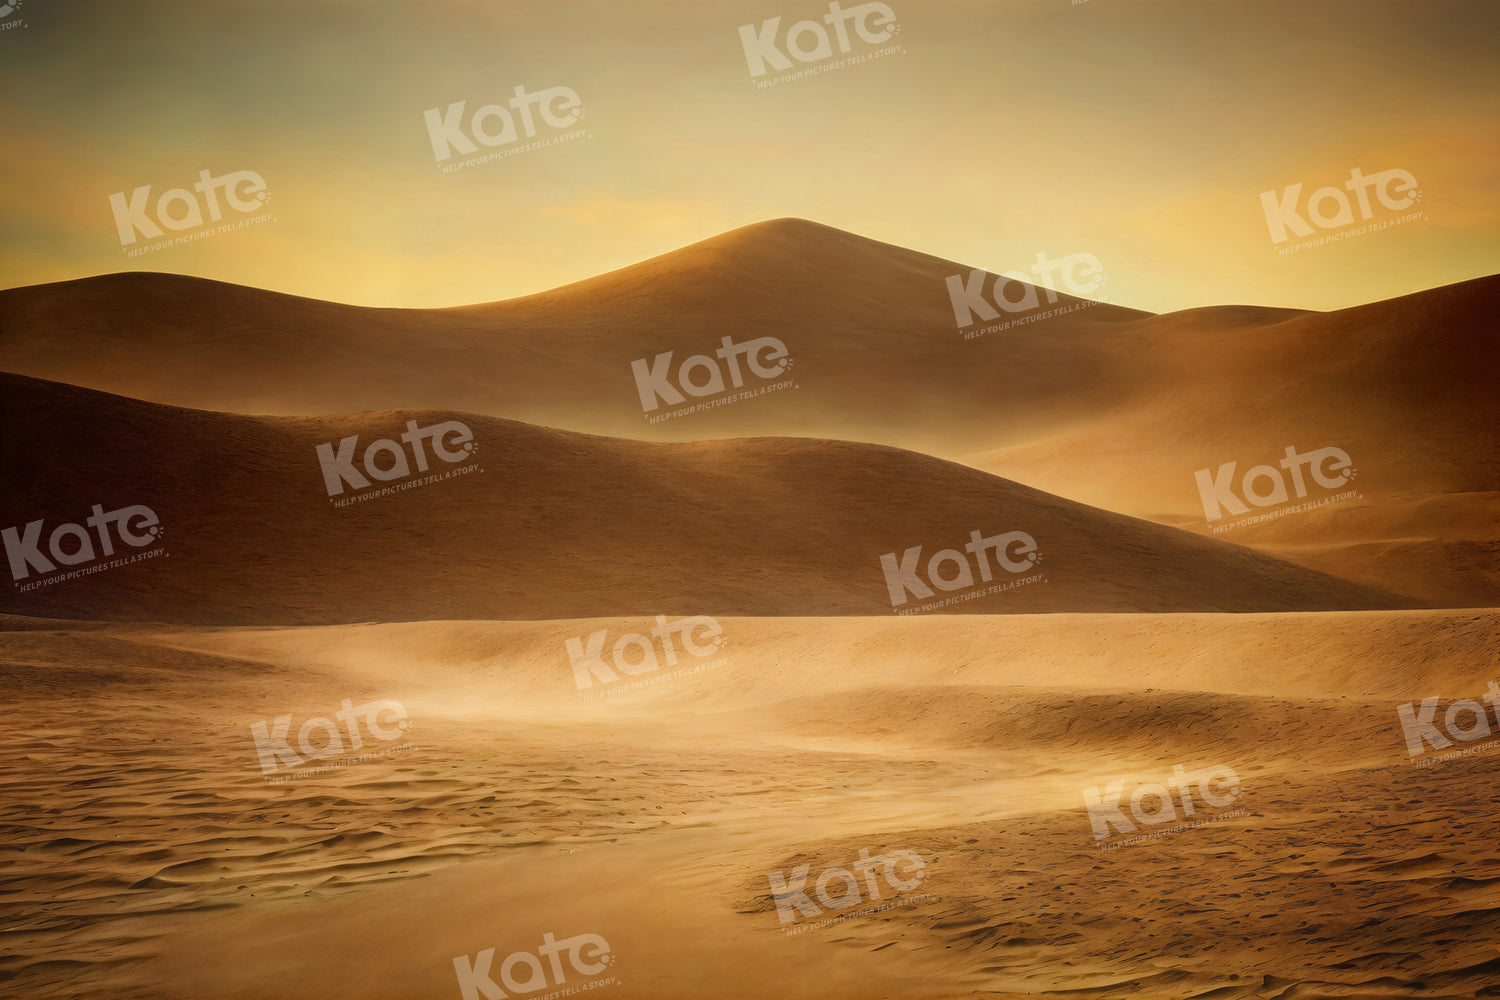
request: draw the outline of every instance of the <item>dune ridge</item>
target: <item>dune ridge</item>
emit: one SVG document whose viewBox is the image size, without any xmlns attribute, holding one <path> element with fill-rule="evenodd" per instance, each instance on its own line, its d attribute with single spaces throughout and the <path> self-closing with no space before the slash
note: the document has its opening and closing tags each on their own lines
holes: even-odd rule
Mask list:
<svg viewBox="0 0 1500 1000">
<path fill-rule="evenodd" d="M 1332 610 L 1412 606 L 1406 601 L 1223 542 L 1085 506 L 930 456 L 851 442 L 768 438 L 678 445 L 615 440 L 462 413 L 402 411 L 316 418 L 254 418 L 167 407 L 16 376 L 3 377 L 0 416 L 7 428 L 0 459 L 16 479 L 0 502 L 0 521 L 18 532 L 40 519 L 49 538 L 57 522 L 81 524 L 95 502 L 112 511 L 143 504 L 161 521 L 162 539 L 141 551 L 161 557 L 26 591 L 29 576 L 5 592 L 0 611 L 42 616 L 235 624 L 305 624 L 376 620 L 561 618 L 630 613 L 762 615 L 878 614 L 910 609 L 947 612 Z M 459 477 L 422 483 L 413 443 L 408 476 L 350 491 L 362 499 L 391 486 L 412 488 L 345 507 L 335 506 L 317 449 L 384 439 L 397 451 L 407 427 L 465 427 L 475 449 L 450 466 L 429 453 L 429 474 Z M 1037 549 L 1003 572 L 993 555 L 965 554 L 976 531 L 985 539 L 1020 531 Z M 934 568 L 932 558 L 947 548 L 953 561 Z"/>
<path fill-rule="evenodd" d="M 654 442 L 791 435 L 886 444 L 948 459 L 1090 505 L 1211 535 L 1194 473 L 1234 462 L 1241 471 L 1295 449 L 1341 448 L 1357 466 L 1359 500 L 1326 519 L 1317 545 L 1284 546 L 1269 529 L 1241 533 L 1250 548 L 1429 606 L 1491 606 L 1500 600 L 1500 582 L 1484 568 L 1500 551 L 1491 498 L 1500 488 L 1500 459 L 1491 430 L 1500 420 L 1493 373 L 1500 368 L 1500 275 L 1329 312 L 1242 305 L 1201 307 L 1158 316 L 1042 289 L 1037 309 L 999 316 L 1024 322 L 965 341 L 946 280 L 971 274 L 968 266 L 795 218 L 753 224 L 603 275 L 522 298 L 441 309 L 368 309 L 176 275 L 136 272 L 0 291 L 0 369 L 192 409 L 272 415 L 449 408 L 564 429 Z M 645 412 L 632 367 L 670 352 L 676 365 L 692 355 L 713 356 L 726 336 L 734 346 L 775 337 L 793 362 L 778 378 L 725 389 L 762 393 L 687 413 L 695 399 Z M 1456 508 L 1455 518 L 1489 525 L 1473 537 L 1454 539 L 1431 512 Z"/>
</svg>

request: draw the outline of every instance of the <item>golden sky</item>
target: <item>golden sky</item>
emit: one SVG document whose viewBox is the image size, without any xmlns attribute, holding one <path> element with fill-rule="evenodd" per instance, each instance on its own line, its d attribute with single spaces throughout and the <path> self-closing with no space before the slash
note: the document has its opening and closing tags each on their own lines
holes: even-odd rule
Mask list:
<svg viewBox="0 0 1500 1000">
<path fill-rule="evenodd" d="M 1499 245 L 1500 5 L 1490 0 L 1085 0 L 889 0 L 893 27 L 872 7 L 860 24 L 886 41 L 867 42 L 846 18 L 847 57 L 830 25 L 831 59 L 818 56 L 810 29 L 799 36 L 815 74 L 758 88 L 739 31 L 780 16 L 769 43 L 784 53 L 793 22 L 831 17 L 829 0 L 624 0 L 612 3 L 319 0 L 262 3 L 25 0 L 0 32 L 4 288 L 122 270 L 166 270 L 364 305 L 440 306 L 521 296 L 607 271 L 754 221 L 794 215 L 995 271 L 1028 269 L 1038 255 L 1094 254 L 1109 280 L 1100 296 L 1155 312 L 1229 302 L 1333 309 L 1495 272 Z M 266 181 L 265 222 L 226 232 L 182 229 L 193 241 L 126 256 L 109 196 L 151 185 L 145 206 L 171 188 L 190 188 L 204 169 L 216 177 L 252 170 Z M 581 136 L 445 174 L 436 160 L 423 112 L 466 101 L 464 112 L 510 100 L 516 89 L 572 88 L 584 109 L 578 124 L 555 129 L 533 115 L 536 137 Z M 1421 199 L 1397 211 L 1371 197 L 1370 216 L 1327 229 L 1337 240 L 1283 255 L 1272 242 L 1261 192 L 1344 186 L 1353 170 L 1409 172 Z"/>
</svg>

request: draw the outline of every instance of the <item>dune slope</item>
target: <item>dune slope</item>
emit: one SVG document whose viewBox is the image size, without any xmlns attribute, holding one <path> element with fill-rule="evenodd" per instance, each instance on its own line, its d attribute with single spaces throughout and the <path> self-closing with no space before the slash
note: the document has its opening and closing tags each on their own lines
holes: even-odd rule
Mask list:
<svg viewBox="0 0 1500 1000">
<path fill-rule="evenodd" d="M 6 591 L 1 610 L 32 615 L 205 623 L 314 623 L 445 618 L 559 618 L 631 613 L 788 615 L 877 614 L 916 609 L 975 612 L 1108 611 L 1252 611 L 1392 608 L 1403 601 L 1238 546 L 1095 509 L 942 460 L 886 447 L 804 439 L 658 444 L 600 438 L 469 414 L 405 411 L 318 418 L 251 418 L 161 406 L 17 376 L 0 381 L 0 456 L 9 478 L 0 500 L 0 522 L 42 558 L 78 548 L 75 535 L 49 543 L 61 523 L 83 526 L 95 503 L 108 513 L 143 504 L 159 519 L 160 538 L 134 551 L 152 558 L 65 580 L 105 558 L 43 574 L 29 561 L 30 574 Z M 327 477 L 342 452 L 359 475 L 394 469 L 401 452 L 409 475 L 355 489 L 346 471 Z M 402 435 L 455 421 L 472 437 L 465 452 L 453 437 L 402 444 Z M 976 531 L 992 549 L 965 551 Z"/>
</svg>

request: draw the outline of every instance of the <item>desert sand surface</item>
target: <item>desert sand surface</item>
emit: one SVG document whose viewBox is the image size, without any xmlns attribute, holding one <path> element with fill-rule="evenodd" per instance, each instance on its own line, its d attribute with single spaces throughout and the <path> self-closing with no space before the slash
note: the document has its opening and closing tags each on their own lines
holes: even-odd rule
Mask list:
<svg viewBox="0 0 1500 1000">
<path fill-rule="evenodd" d="M 16 721 L 4 734 L 5 933 L 0 990 L 5 996 L 225 998 L 354 996 L 411 1000 L 460 996 L 452 958 L 536 948 L 544 932 L 602 935 L 612 955 L 598 995 L 625 997 L 1452 997 L 1496 994 L 1500 882 L 1488 739 L 1473 754 L 1415 767 L 1403 742 L 1398 703 L 1479 697 L 1493 676 L 1500 612 L 1400 610 L 1303 614 L 1105 614 L 715 619 L 723 640 L 710 654 L 582 696 L 569 666 L 568 638 L 649 630 L 652 617 L 532 622 L 446 621 L 284 628 L 216 628 L 4 618 L 0 681 Z M 274 785 L 264 780 L 249 726 L 282 715 L 328 715 L 343 699 L 399 701 L 410 725 L 378 755 Z M 1234 768 L 1240 797 L 1213 822 L 1101 851 L 1081 793 L 1110 781 L 1157 782 L 1177 766 Z M 920 885 L 882 893 L 897 906 L 824 924 L 804 917 L 782 930 L 768 874 L 849 865 L 861 852 L 913 851 L 923 860 Z"/>
<path fill-rule="evenodd" d="M 1354 461 L 1361 504 L 1383 508 L 1377 521 L 1402 521 L 1412 498 L 1487 518 L 1500 467 L 1492 430 L 1500 420 L 1492 373 L 1500 366 L 1499 275 L 1331 312 L 1227 304 L 1155 316 L 1041 288 L 1037 308 L 999 315 L 1010 327 L 963 339 L 996 323 L 958 325 L 946 280 L 974 268 L 803 220 L 779 219 L 747 226 L 605 275 L 514 300 L 433 310 L 369 309 L 169 274 L 123 273 L 0 291 L 0 369 L 177 406 L 268 416 L 447 408 L 558 428 L 653 442 L 800 435 L 881 444 L 941 457 L 1103 509 L 1172 524 L 1205 519 L 1194 473 L 1234 461 L 1241 471 L 1297 450 L 1339 447 Z M 1448 541 L 1440 524 L 1361 534 L 1353 518 L 1337 520 L 1320 551 L 1266 548 L 1275 555 L 1372 585 L 1387 580 L 1386 563 L 1443 563 L 1446 580 L 1380 586 L 1437 606 L 1492 606 L 1496 583 L 1476 563 L 1500 549 L 1500 533 Z M 673 362 L 768 336 L 782 340 L 793 363 L 766 394 L 690 413 L 686 404 L 644 412 L 631 365 L 672 351 Z"/>
<path fill-rule="evenodd" d="M 257 418 L 163 406 L 18 376 L 0 376 L 0 415 L 7 427 L 0 458 L 15 480 L 0 500 L 0 521 L 7 525 L 81 523 L 95 498 L 110 510 L 143 503 L 160 519 L 160 540 L 137 551 L 161 555 L 77 579 L 29 578 L 0 596 L 0 611 L 35 616 L 210 624 L 322 624 L 377 620 L 561 618 L 660 612 L 777 616 L 914 612 L 1025 613 L 1069 611 L 1257 611 L 1389 609 L 1424 605 L 1212 538 L 1090 507 L 948 461 L 884 446 L 801 438 L 665 443 L 603 438 L 453 411 L 392 411 L 319 418 Z M 475 449 L 451 464 L 422 449 L 437 480 L 370 499 L 380 481 L 330 497 L 316 448 L 351 438 L 396 441 L 410 424 L 426 428 L 452 421 L 463 423 Z M 974 532 L 990 538 L 1023 531 L 1037 547 L 1010 572 L 964 563 L 971 586 L 892 594 L 881 560 L 920 547 L 919 566 L 947 547 L 963 559 Z M 953 565 L 937 570 L 949 582 L 964 579 Z M 398 486 L 421 479 L 415 469 Z"/>
<path fill-rule="evenodd" d="M 1158 316 L 1070 296 L 1002 328 L 960 331 L 945 282 L 971 268 L 798 219 L 741 228 L 610 274 L 516 300 L 435 310 L 368 309 L 167 274 L 121 273 L 0 292 L 0 526 L 13 582 L 0 590 L 0 691 L 13 721 L 0 735 L 0 998 L 179 1000 L 338 998 L 1006 998 L 1300 1000 L 1500 996 L 1500 831 L 1491 779 L 1500 736 L 1500 455 L 1495 448 L 1496 276 L 1333 312 L 1235 304 Z M 771 337 L 788 353 L 764 375 L 724 363 L 750 394 L 647 413 L 632 364 Z"/>
</svg>

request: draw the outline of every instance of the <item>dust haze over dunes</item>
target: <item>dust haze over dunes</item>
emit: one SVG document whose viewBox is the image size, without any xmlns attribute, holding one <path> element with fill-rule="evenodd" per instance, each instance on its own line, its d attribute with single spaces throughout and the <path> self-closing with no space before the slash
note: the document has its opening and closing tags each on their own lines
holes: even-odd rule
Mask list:
<svg viewBox="0 0 1500 1000">
<path fill-rule="evenodd" d="M 0 458 L 17 479 L 0 509 L 5 524 L 81 522 L 93 498 L 111 508 L 143 502 L 163 521 L 165 557 L 6 596 L 0 610 L 33 615 L 230 624 L 298 624 L 436 618 L 510 619 L 693 611 L 754 615 L 890 614 L 893 607 L 880 557 L 922 546 L 921 567 L 940 548 L 964 549 L 975 530 L 987 538 L 1021 530 L 1037 542 L 1041 561 L 1013 579 L 1034 581 L 937 610 L 974 612 L 1351 610 L 1411 606 L 1392 597 L 1235 546 L 1085 506 L 939 459 L 880 446 L 816 440 L 764 438 L 690 444 L 643 443 L 584 435 L 469 414 L 405 411 L 320 418 L 254 418 L 161 406 L 16 376 L 5 376 L 0 405 L 7 431 Z M 475 458 L 450 468 L 466 474 L 341 508 L 327 495 L 316 446 L 356 434 L 364 442 L 458 418 L 475 436 Z M 966 570 L 981 589 L 994 563 Z"/>
<path fill-rule="evenodd" d="M 1084 308 L 1046 335 L 1025 335 L 1049 360 L 999 391 L 990 366 L 961 349 L 945 281 L 960 265 L 801 220 L 778 220 L 738 229 L 630 267 L 539 294 L 502 302 L 433 310 L 363 309 L 172 275 L 128 273 L 0 292 L 0 368 L 164 403 L 249 413 L 305 414 L 439 405 L 583 431 L 640 438 L 690 438 L 807 433 L 917 447 L 931 433 L 992 443 L 996 418 L 1032 420 L 1034 410 L 1118 395 L 1115 351 L 1090 359 L 1057 339 L 1057 329 L 1088 332 L 1144 313 L 1112 306 Z M 736 406 L 697 415 L 688 423 L 648 424 L 631 374 L 631 362 L 671 350 L 679 356 L 716 351 L 724 335 L 739 341 L 770 335 L 786 341 L 800 387 L 775 407 Z M 1081 299 L 1059 294 L 1058 304 L 1080 304 Z"/>
<path fill-rule="evenodd" d="M 1410 767 L 1393 705 L 1433 693 L 1478 691 L 1500 631 L 1495 611 L 1401 611 L 1310 614 L 972 616 L 907 619 L 722 619 L 727 665 L 581 705 L 562 648 L 568 636 L 649 627 L 649 618 L 538 622 L 438 622 L 273 629 L 215 629 L 8 619 L 0 671 L 13 705 L 30 723 L 0 735 L 8 793 L 0 813 L 11 892 L 0 904 L 12 934 L 0 970 L 7 987 L 35 997 L 452 997 L 452 954 L 587 929 L 605 934 L 619 959 L 613 993 L 625 997 L 762 997 L 767 962 L 798 969 L 778 996 L 1073 996 L 1493 996 L 1500 876 L 1485 755 Z M 414 723 L 401 753 L 267 786 L 247 727 L 285 711 L 298 718 L 330 710 L 339 697 L 400 699 Z M 1177 763 L 1231 765 L 1241 777 L 1241 808 L 1199 828 L 1106 852 L 1096 846 L 1078 790 L 1113 780 L 1157 781 Z M 765 873 L 849 863 L 862 848 L 916 850 L 928 875 L 903 907 L 786 937 L 771 900 Z"/>
<path fill-rule="evenodd" d="M 1330 313 L 1226 305 L 1157 316 L 1056 292 L 1057 310 L 1042 289 L 1038 309 L 1000 316 L 1029 322 L 964 342 L 945 281 L 973 268 L 801 220 L 785 219 L 748 226 L 615 272 L 516 300 L 435 310 L 365 309 L 167 274 L 125 273 L 0 292 L 0 368 L 167 404 L 245 413 L 295 415 L 439 406 L 586 432 L 645 439 L 687 439 L 794 434 L 891 444 L 985 465 L 1044 489 L 1055 478 L 1081 500 L 1124 492 L 1130 509 L 1197 510 L 1191 471 L 1212 463 L 1328 441 L 1360 454 L 1372 488 L 1459 492 L 1494 486 L 1500 454 L 1484 432 L 1500 417 L 1490 375 L 1500 358 L 1500 275 Z M 713 352 L 726 334 L 738 342 L 771 334 L 787 343 L 798 387 L 770 405 L 742 403 L 652 425 L 645 420 L 630 367 L 636 359 Z M 1154 442 L 1148 454 L 1122 446 L 1143 432 Z M 1188 488 L 1167 492 L 1160 483 L 1186 482 Z"/>
<path fill-rule="evenodd" d="M 1193 473 L 1234 461 L 1240 470 L 1280 459 L 1286 449 L 1340 448 L 1354 458 L 1361 495 L 1316 543 L 1282 545 L 1277 524 L 1244 531 L 1243 544 L 1425 605 L 1489 606 L 1500 601 L 1500 529 L 1496 529 L 1500 458 L 1491 429 L 1500 424 L 1493 374 L 1500 364 L 1500 276 L 1485 278 L 1330 313 L 1248 306 L 1202 308 L 1158 316 L 1041 290 L 1038 309 L 1000 316 L 1021 323 L 965 342 L 957 326 L 946 280 L 972 268 L 801 220 L 784 219 L 748 226 L 609 274 L 511 301 L 433 310 L 365 309 L 167 274 L 126 273 L 0 292 L 0 369 L 162 403 L 243 413 L 296 415 L 441 407 L 578 431 L 659 442 L 790 435 L 885 444 L 938 456 L 1104 509 L 1210 533 Z M 652 423 L 643 412 L 630 363 L 672 351 L 676 360 L 767 335 L 784 341 L 793 361 L 781 392 Z M 1443 526 L 1449 515 L 1474 527 L 1452 537 Z"/>
</svg>

